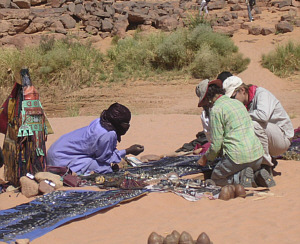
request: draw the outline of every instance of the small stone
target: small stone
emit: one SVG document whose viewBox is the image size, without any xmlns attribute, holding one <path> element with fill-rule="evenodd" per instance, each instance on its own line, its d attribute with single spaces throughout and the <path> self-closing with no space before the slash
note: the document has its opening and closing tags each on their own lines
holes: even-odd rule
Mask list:
<svg viewBox="0 0 300 244">
<path fill-rule="evenodd" d="M 156 232 L 152 232 L 149 236 L 148 238 L 148 242 L 146 243 L 151 244 L 163 244 L 163 241 L 162 236 L 158 235 Z"/>
<path fill-rule="evenodd" d="M 193 244 L 194 242 L 191 235 L 185 231 L 183 231 L 180 236 L 179 241 L 178 243 L 181 244 Z"/>
<path fill-rule="evenodd" d="M 211 244 L 210 238 L 208 236 L 205 232 L 202 232 L 197 239 L 196 244 Z"/>
<path fill-rule="evenodd" d="M 15 242 L 15 244 L 29 244 L 30 242 L 30 240 L 28 239 L 17 239 Z"/>
<path fill-rule="evenodd" d="M 39 182 L 46 180 L 52 181 L 55 185 L 55 189 L 58 189 L 62 187 L 63 186 L 63 182 L 61 180 L 61 176 L 59 176 L 59 175 L 48 172 L 39 172 L 35 174 L 35 179 Z"/>
<path fill-rule="evenodd" d="M 161 157 L 157 155 L 150 154 L 148 155 L 141 156 L 140 160 L 143 162 L 147 162 L 160 160 L 161 158 Z"/>
<path fill-rule="evenodd" d="M 44 194 L 52 192 L 56 189 L 55 188 L 47 183 L 45 182 L 47 181 L 41 181 L 39 184 L 39 191 Z"/>
<path fill-rule="evenodd" d="M 21 189 L 22 194 L 26 196 L 27 198 L 32 197 L 38 195 L 39 192 L 38 187 L 39 189 L 38 183 L 34 180 L 30 179 L 26 176 L 22 176 L 20 179 Z"/>
</svg>

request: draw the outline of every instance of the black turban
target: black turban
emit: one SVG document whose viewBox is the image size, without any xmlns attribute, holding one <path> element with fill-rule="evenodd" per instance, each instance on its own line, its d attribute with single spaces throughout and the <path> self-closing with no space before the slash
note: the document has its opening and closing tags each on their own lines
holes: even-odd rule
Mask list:
<svg viewBox="0 0 300 244">
<path fill-rule="evenodd" d="M 123 128 L 122 123 L 129 123 L 131 119 L 131 113 L 129 109 L 123 105 L 122 105 L 118 103 L 113 103 L 107 110 L 103 110 L 103 111 L 100 116 L 100 122 L 101 126 L 105 128 L 106 130 L 110 131 L 114 130 L 116 132 L 118 139 L 119 143 L 121 140 L 121 136 L 125 134 L 127 131 L 129 127 L 124 127 Z"/>
<path fill-rule="evenodd" d="M 232 73 L 228 72 L 229 71 L 225 71 L 221 73 L 220 73 L 217 78 L 218 79 L 222 81 L 223 82 L 229 77 L 233 76 Z"/>
</svg>

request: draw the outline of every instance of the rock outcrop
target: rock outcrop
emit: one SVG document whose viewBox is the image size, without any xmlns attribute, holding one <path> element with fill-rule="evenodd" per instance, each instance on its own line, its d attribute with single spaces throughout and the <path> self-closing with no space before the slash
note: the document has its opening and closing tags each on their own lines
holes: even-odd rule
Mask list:
<svg viewBox="0 0 300 244">
<path fill-rule="evenodd" d="M 127 30 L 134 29 L 138 27 L 142 30 L 148 30 L 153 27 L 165 31 L 171 31 L 187 24 L 190 11 L 194 11 L 200 7 L 196 2 L 190 1 L 151 2 L 139 1 L 120 1 L 106 0 L 102 1 L 94 0 L 75 0 L 71 1 L 65 0 L 0 0 L 0 45 L 4 45 L 9 44 L 14 45 L 15 39 L 10 37 L 22 34 L 29 35 L 43 33 L 58 33 L 56 36 L 65 35 L 71 32 L 76 32 L 77 36 L 82 39 L 92 36 L 100 35 L 103 39 L 108 36 L 112 36 L 117 35 L 121 38 L 125 37 Z M 207 7 L 211 10 L 225 9 L 217 14 L 211 11 L 209 18 L 211 19 L 214 30 L 231 36 L 238 29 L 243 28 L 243 24 L 248 21 L 247 7 L 244 0 L 212 0 Z M 300 22 L 297 16 L 297 7 L 294 7 L 292 0 L 281 0 L 277 1 L 267 0 L 258 0 L 251 13 L 258 19 L 264 8 L 270 11 L 285 11 L 287 14 L 278 19 L 278 23 L 274 28 L 254 27 L 249 28 L 249 34 L 259 35 L 258 34 L 266 35 L 274 33 L 274 29 L 281 32 L 293 31 L 293 25 Z"/>
</svg>

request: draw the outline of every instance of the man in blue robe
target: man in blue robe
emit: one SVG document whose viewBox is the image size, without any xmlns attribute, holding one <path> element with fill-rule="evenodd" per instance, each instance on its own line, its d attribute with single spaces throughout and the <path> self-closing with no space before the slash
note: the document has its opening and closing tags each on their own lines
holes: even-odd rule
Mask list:
<svg viewBox="0 0 300 244">
<path fill-rule="evenodd" d="M 128 154 L 137 155 L 144 151 L 144 147 L 136 144 L 124 150 L 119 150 L 116 148 L 117 142 L 121 140 L 121 136 L 126 133 L 130 126 L 131 112 L 127 107 L 118 103 L 113 103 L 108 109 L 103 111 L 100 117 L 91 122 L 88 126 L 78 129 L 62 136 L 49 148 L 47 155 L 47 165 L 68 167 L 73 172 L 80 174 L 90 174 L 91 172 L 100 173 L 108 173 L 113 171 L 111 165 L 118 163 Z"/>
</svg>

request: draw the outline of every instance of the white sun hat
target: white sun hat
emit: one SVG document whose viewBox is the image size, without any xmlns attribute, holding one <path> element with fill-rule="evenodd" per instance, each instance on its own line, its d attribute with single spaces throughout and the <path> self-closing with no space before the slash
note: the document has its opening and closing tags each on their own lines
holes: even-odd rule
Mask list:
<svg viewBox="0 0 300 244">
<path fill-rule="evenodd" d="M 243 82 L 240 77 L 235 76 L 232 76 L 228 77 L 228 78 L 224 80 L 223 84 L 223 88 L 225 91 L 225 95 L 228 95 L 226 96 L 231 97 L 234 92 L 235 89 L 239 87 L 239 86 L 243 84 Z"/>
</svg>

